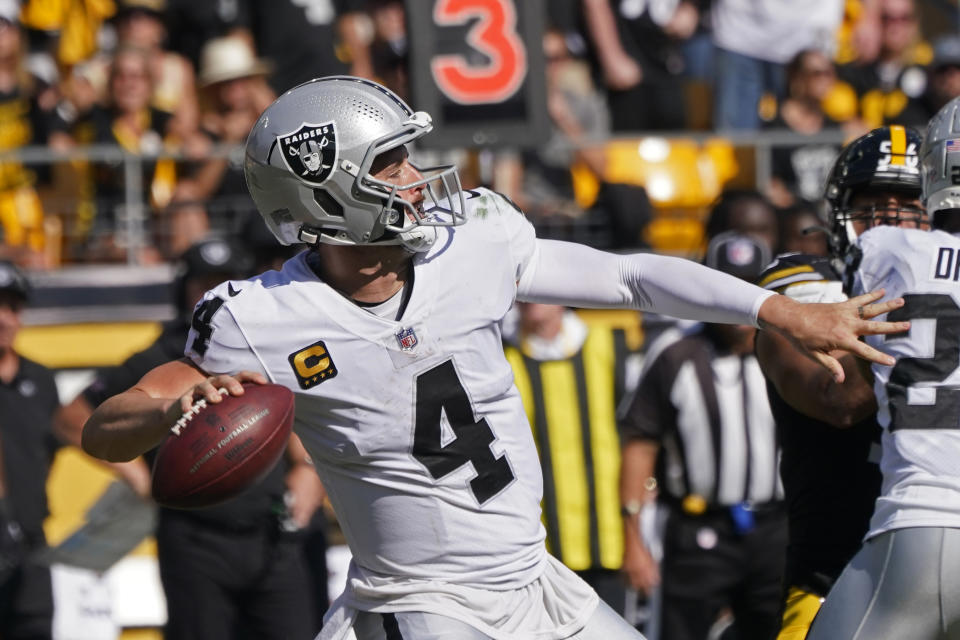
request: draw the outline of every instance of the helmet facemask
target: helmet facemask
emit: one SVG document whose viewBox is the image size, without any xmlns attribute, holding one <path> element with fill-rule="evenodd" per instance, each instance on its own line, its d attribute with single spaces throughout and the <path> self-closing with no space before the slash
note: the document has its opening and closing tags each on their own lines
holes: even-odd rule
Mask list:
<svg viewBox="0 0 960 640">
<path fill-rule="evenodd" d="M 465 202 L 456 165 L 445 165 L 422 167 L 406 160 L 423 178 L 400 185 L 377 178 L 370 172 L 376 159 L 421 137 L 432 129 L 431 117 L 424 112 L 416 112 L 404 125 L 402 129 L 374 141 L 369 147 L 355 176 L 354 188 L 365 194 L 382 202 L 382 207 L 374 229 L 381 234 L 368 244 L 400 244 L 415 252 L 428 249 L 436 239 L 436 227 L 457 226 L 465 222 Z M 414 203 L 399 194 L 421 188 L 425 199 Z"/>
<path fill-rule="evenodd" d="M 897 205 L 889 204 L 882 205 L 871 204 L 848 207 L 834 213 L 835 226 L 845 230 L 848 239 L 855 239 L 858 234 L 854 223 L 860 222 L 864 230 L 878 226 L 897 226 L 906 228 L 929 229 L 929 221 L 923 207 L 918 205 L 904 204 Z"/>
<path fill-rule="evenodd" d="M 892 125 L 875 129 L 847 145 L 838 156 L 827 182 L 824 197 L 829 207 L 831 253 L 840 261 L 855 243 L 859 234 L 874 226 L 889 225 L 929 229 L 928 219 L 922 207 L 906 203 L 920 198 L 920 177 L 918 152 L 921 142 L 919 134 L 906 127 Z M 893 203 L 890 197 L 896 197 L 897 202 Z"/>
</svg>

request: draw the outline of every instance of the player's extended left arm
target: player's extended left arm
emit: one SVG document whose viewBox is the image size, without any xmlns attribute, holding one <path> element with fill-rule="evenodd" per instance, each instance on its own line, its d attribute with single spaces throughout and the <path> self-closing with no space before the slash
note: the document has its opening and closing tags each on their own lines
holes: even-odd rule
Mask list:
<svg viewBox="0 0 960 640">
<path fill-rule="evenodd" d="M 791 340 L 804 353 L 831 371 L 838 383 L 844 380 L 843 367 L 829 352 L 842 349 L 879 364 L 892 365 L 894 359 L 857 339 L 862 335 L 894 333 L 908 330 L 909 322 L 878 322 L 870 319 L 903 305 L 901 298 L 876 303 L 883 295 L 882 289 L 838 303 L 800 303 L 686 259 L 642 253 L 621 255 L 598 251 L 582 245 L 560 241 L 538 240 L 536 249 L 518 281 L 518 300 L 598 308 L 630 308 L 705 322 L 752 325 L 761 329 L 775 331 Z"/>
</svg>

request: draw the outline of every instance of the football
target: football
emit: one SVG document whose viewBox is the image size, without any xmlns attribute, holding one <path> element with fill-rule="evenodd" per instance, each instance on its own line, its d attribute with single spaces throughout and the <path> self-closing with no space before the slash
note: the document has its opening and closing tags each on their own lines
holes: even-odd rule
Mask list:
<svg viewBox="0 0 960 640">
<path fill-rule="evenodd" d="M 294 414 L 294 395 L 288 388 L 274 384 L 244 384 L 244 394 L 240 396 L 225 395 L 219 403 L 208 403 L 202 399 L 177 421 L 157 450 L 152 469 L 152 495 L 161 506 L 183 509 L 204 508 L 230 499 L 264 478 L 276 464 L 286 448 L 291 432 Z"/>
</svg>

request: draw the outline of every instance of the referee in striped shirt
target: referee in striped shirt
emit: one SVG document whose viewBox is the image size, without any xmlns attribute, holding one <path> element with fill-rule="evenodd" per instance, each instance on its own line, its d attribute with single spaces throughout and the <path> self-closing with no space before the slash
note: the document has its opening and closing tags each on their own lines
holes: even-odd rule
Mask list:
<svg viewBox="0 0 960 640">
<path fill-rule="evenodd" d="M 755 330 L 748 326 L 698 325 L 652 356 L 627 412 L 619 422 L 623 446 L 621 490 L 625 528 L 624 570 L 633 587 L 648 592 L 659 582 L 662 590 L 659 617 L 660 637 L 669 640 L 704 640 L 722 612 L 732 610 L 737 638 L 763 640 L 776 635 L 787 532 L 782 489 L 777 468 L 779 453 L 774 422 L 767 398 L 766 383 L 752 350 Z M 750 237 L 730 232 L 717 235 L 707 248 L 707 265 L 753 281 L 770 259 L 768 247 Z M 639 534 L 637 513 L 652 490 L 666 515 L 662 562 L 657 568 Z"/>
</svg>

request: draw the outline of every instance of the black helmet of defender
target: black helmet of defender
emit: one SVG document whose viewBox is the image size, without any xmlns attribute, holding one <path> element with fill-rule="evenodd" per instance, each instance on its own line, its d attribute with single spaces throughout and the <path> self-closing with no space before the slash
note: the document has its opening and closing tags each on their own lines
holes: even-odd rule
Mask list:
<svg viewBox="0 0 960 640">
<path fill-rule="evenodd" d="M 854 223 L 861 222 L 867 228 L 881 224 L 895 225 L 906 219 L 925 221 L 923 210 L 915 206 L 869 205 L 858 205 L 854 202 L 857 195 L 866 191 L 898 194 L 909 200 L 919 200 L 921 192 L 920 158 L 921 136 L 913 129 L 896 125 L 877 128 L 848 144 L 840 153 L 827 180 L 824 197 L 828 205 L 828 218 L 830 225 L 832 250 L 839 258 L 846 254 L 858 235 Z"/>
</svg>

